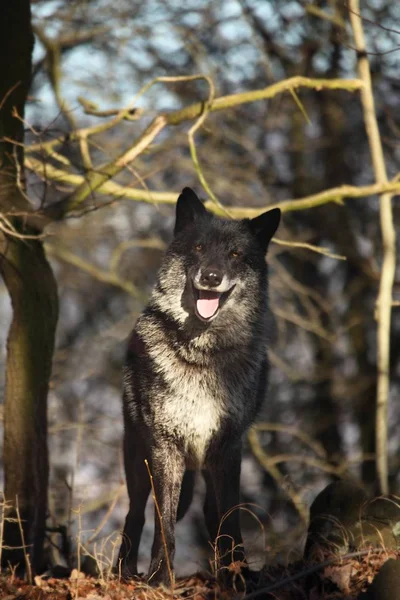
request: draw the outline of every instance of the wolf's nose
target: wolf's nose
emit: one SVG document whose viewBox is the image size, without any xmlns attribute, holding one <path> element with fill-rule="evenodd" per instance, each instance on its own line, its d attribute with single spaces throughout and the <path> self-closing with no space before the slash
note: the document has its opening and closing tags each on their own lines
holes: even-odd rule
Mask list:
<svg viewBox="0 0 400 600">
<path fill-rule="evenodd" d="M 200 280 L 201 284 L 207 286 L 212 287 L 216 287 L 220 285 L 222 281 L 222 275 L 221 271 L 215 268 L 208 268 L 203 270 L 201 276 Z"/>
</svg>

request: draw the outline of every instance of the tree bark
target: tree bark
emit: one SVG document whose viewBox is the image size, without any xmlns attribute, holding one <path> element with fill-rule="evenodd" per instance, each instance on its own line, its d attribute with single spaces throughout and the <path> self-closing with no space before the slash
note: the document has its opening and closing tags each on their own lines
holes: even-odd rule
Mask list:
<svg viewBox="0 0 400 600">
<path fill-rule="evenodd" d="M 4 462 L 6 507 L 2 559 L 3 564 L 19 565 L 22 571 L 28 559 L 33 571 L 41 569 L 47 505 L 48 465 L 47 436 L 47 398 L 58 311 L 57 288 L 51 268 L 46 259 L 41 240 L 36 237 L 40 232 L 26 225 L 26 216 L 33 211 L 25 193 L 23 164 L 24 108 L 30 84 L 33 41 L 29 0 L 14 0 L 0 4 L 0 217 L 0 271 L 11 298 L 13 313 L 7 344 L 6 380 L 4 403 Z M 21 523 L 12 521 L 19 514 Z"/>
</svg>

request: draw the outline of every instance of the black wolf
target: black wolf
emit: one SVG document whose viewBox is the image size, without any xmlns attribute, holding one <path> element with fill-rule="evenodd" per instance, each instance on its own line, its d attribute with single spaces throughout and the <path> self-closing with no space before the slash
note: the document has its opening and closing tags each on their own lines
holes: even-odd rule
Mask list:
<svg viewBox="0 0 400 600">
<path fill-rule="evenodd" d="M 233 221 L 216 217 L 209 212 L 191 189 L 185 187 L 177 202 L 174 238 L 165 255 L 153 293 L 130 338 L 124 372 L 124 458 L 130 507 L 126 520 L 119 558 L 124 578 L 137 574 L 138 547 L 144 522 L 144 512 L 151 485 L 145 462 L 147 458 L 154 482 L 156 496 L 162 516 L 162 523 L 155 514 L 155 531 L 148 577 L 151 584 L 169 584 L 175 548 L 175 523 L 190 505 L 193 471 L 201 469 L 206 483 L 205 518 L 210 538 L 213 542 L 218 538 L 217 549 L 223 565 L 244 560 L 238 510 L 230 510 L 239 504 L 239 486 L 243 435 L 256 417 L 266 393 L 268 324 L 266 250 L 280 222 L 280 209 L 273 209 L 251 220 Z"/>
</svg>

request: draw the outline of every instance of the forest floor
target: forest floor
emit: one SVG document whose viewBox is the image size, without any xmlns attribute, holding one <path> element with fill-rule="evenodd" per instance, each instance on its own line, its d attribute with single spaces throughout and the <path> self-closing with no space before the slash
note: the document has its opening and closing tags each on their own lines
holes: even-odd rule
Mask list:
<svg viewBox="0 0 400 600">
<path fill-rule="evenodd" d="M 224 591 L 213 578 L 200 573 L 184 579 L 177 578 L 173 591 L 161 588 L 150 588 L 142 579 L 126 583 L 113 576 L 96 578 L 87 576 L 74 569 L 68 578 L 58 578 L 43 576 L 35 576 L 33 584 L 4 573 L 0 575 L 0 600 L 128 600 L 165 600 L 173 598 L 177 600 L 227 600 L 234 598 L 240 600 L 266 599 L 285 600 L 354 600 L 359 598 L 359 594 L 366 591 L 385 562 L 389 559 L 400 559 L 400 552 L 372 550 L 361 555 L 330 559 L 320 563 L 311 564 L 300 561 L 287 566 L 276 566 L 265 569 L 260 573 L 257 585 L 242 591 Z M 237 579 L 240 588 L 240 575 Z"/>
</svg>

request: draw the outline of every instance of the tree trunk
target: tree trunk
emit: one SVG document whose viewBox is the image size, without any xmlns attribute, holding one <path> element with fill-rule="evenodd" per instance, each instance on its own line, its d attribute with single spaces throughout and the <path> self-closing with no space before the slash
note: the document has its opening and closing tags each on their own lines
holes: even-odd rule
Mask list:
<svg viewBox="0 0 400 600">
<path fill-rule="evenodd" d="M 53 273 L 45 257 L 42 241 L 23 236 L 35 236 L 40 232 L 27 224 L 32 208 L 25 194 L 23 168 L 24 108 L 30 83 L 33 42 L 29 0 L 15 0 L 0 4 L 0 212 L 7 220 L 0 223 L 3 227 L 0 233 L 0 270 L 11 298 L 13 315 L 7 343 L 6 382 L 4 404 L 4 458 L 6 517 L 4 532 L 2 559 L 3 564 L 19 565 L 23 570 L 27 554 L 33 571 L 41 569 L 47 505 L 48 466 L 47 435 L 47 398 L 58 311 L 57 290 Z M 9 520 L 17 516 L 19 510 L 20 523 Z"/>
</svg>

